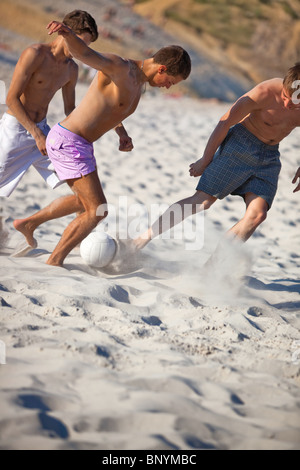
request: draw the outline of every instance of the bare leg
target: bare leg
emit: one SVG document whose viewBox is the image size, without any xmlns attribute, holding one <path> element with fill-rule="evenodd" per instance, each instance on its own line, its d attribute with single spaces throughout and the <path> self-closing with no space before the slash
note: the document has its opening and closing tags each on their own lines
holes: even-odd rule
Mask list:
<svg viewBox="0 0 300 470">
<path fill-rule="evenodd" d="M 166 231 L 171 229 L 188 217 L 201 211 L 209 208 L 216 200 L 216 198 L 201 191 L 197 191 L 195 195 L 189 198 L 180 201 L 175 204 L 171 205 L 167 211 L 140 237 L 134 240 L 134 244 L 138 250 L 143 249 L 150 241 Z"/>
<path fill-rule="evenodd" d="M 246 207 L 246 211 L 244 216 L 229 232 L 229 234 L 233 234 L 235 237 L 239 238 L 243 241 L 247 241 L 252 235 L 259 225 L 265 220 L 267 216 L 268 206 L 267 202 L 263 199 L 252 193 L 248 193 L 245 195 Z"/>
<path fill-rule="evenodd" d="M 62 266 L 64 261 L 67 256 L 83 239 L 87 237 L 92 230 L 97 226 L 99 222 L 105 218 L 107 214 L 106 207 L 106 200 L 96 171 L 88 175 L 74 180 L 70 180 L 68 183 L 78 197 L 86 212 L 81 213 L 76 218 L 66 229 L 60 241 L 48 261 L 47 264 L 55 266 Z M 104 208 L 99 215 L 99 209 L 101 205 Z"/>
<path fill-rule="evenodd" d="M 19 219 L 15 220 L 13 224 L 15 229 L 23 234 L 27 242 L 30 247 L 35 248 L 37 245 L 36 241 L 33 236 L 34 232 L 38 226 L 48 221 L 63 217 L 71 214 L 76 212 L 80 212 L 84 209 L 80 201 L 76 195 L 70 195 L 58 199 L 54 201 L 48 206 L 30 217 L 25 219 Z"/>
<path fill-rule="evenodd" d="M 245 194 L 246 210 L 244 217 L 227 232 L 227 237 L 233 241 L 238 241 L 242 243 L 246 242 L 251 236 L 259 225 L 265 220 L 268 208 L 266 201 L 252 193 Z M 216 249 L 205 265 L 207 267 L 213 267 L 214 271 L 220 267 L 220 263 L 224 262 L 228 263 L 227 246 L 223 244 L 223 240 L 221 240 Z M 229 256 L 231 256 L 230 252 L 229 250 Z"/>
</svg>

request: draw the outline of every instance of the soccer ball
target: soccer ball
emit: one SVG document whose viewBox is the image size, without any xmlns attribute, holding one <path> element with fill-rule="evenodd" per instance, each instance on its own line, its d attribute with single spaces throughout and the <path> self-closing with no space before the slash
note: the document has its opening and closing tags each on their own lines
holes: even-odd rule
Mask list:
<svg viewBox="0 0 300 470">
<path fill-rule="evenodd" d="M 104 232 L 100 231 L 89 233 L 88 237 L 83 240 L 80 247 L 80 253 L 83 260 L 90 266 L 96 268 L 103 268 L 107 266 L 113 259 L 115 255 L 117 247 L 114 239 Z"/>
</svg>

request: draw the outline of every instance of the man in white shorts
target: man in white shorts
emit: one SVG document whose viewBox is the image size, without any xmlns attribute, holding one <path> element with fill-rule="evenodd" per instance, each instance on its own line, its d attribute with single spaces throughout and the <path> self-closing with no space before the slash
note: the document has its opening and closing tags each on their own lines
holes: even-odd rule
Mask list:
<svg viewBox="0 0 300 470">
<path fill-rule="evenodd" d="M 17 186 L 28 169 L 32 164 L 50 187 L 54 188 L 61 184 L 47 155 L 46 146 L 46 138 L 50 129 L 47 124 L 46 117 L 50 101 L 58 90 L 62 89 L 65 115 L 69 115 L 75 107 L 75 88 L 78 76 L 78 66 L 74 61 L 62 36 L 58 36 L 55 40 L 48 44 L 35 44 L 24 50 L 16 66 L 7 97 L 6 103 L 9 109 L 3 116 L 0 122 L 0 197 L 9 197 Z M 63 21 L 88 45 L 99 37 L 95 20 L 86 11 L 76 10 L 65 16 Z"/>
</svg>

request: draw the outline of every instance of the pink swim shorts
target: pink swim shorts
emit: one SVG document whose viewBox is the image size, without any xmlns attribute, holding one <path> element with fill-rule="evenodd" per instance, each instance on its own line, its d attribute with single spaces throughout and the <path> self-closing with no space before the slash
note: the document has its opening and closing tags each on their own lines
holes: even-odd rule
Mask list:
<svg viewBox="0 0 300 470">
<path fill-rule="evenodd" d="M 48 135 L 46 143 L 48 155 L 53 165 L 58 176 L 61 181 L 78 178 L 90 174 L 96 170 L 96 162 L 94 154 L 93 144 L 89 142 L 85 139 L 73 133 L 59 124 L 56 124 L 51 130 Z"/>
</svg>

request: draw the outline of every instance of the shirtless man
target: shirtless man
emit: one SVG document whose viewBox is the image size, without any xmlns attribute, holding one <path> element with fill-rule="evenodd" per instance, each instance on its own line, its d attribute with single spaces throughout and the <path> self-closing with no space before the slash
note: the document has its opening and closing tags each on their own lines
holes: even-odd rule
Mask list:
<svg viewBox="0 0 300 470">
<path fill-rule="evenodd" d="M 75 90 L 78 74 L 78 68 L 63 38 L 59 37 L 49 44 L 35 44 L 25 49 L 17 63 L 8 93 L 6 102 L 9 109 L 3 116 L 0 122 L 0 197 L 9 197 L 32 164 L 49 185 L 53 188 L 61 184 L 47 155 L 46 144 L 46 137 L 50 129 L 47 124 L 46 119 L 49 104 L 56 92 L 61 88 L 63 98 L 65 114 L 69 115 L 75 107 Z M 97 26 L 94 19 L 85 11 L 75 10 L 65 16 L 64 21 L 85 43 L 89 44 L 97 39 L 98 35 Z"/>
<path fill-rule="evenodd" d="M 169 46 L 160 50 L 151 58 L 142 61 L 128 60 L 112 54 L 100 54 L 92 50 L 82 41 L 64 24 L 55 21 L 48 24 L 49 34 L 57 32 L 63 36 L 72 55 L 91 67 L 99 71 L 95 77 L 87 93 L 79 105 L 65 120 L 53 127 L 47 138 L 47 150 L 60 180 L 66 180 L 75 194 L 68 199 L 56 200 L 48 207 L 27 219 L 15 221 L 15 228 L 23 233 L 29 245 L 35 247 L 34 231 L 41 223 L 76 212 L 81 212 L 67 228 L 47 263 L 54 266 L 62 266 L 66 257 L 107 215 L 105 198 L 97 172 L 93 148 L 93 143 L 111 129 L 116 128 L 120 135 L 124 132 L 122 121 L 136 110 L 144 87 L 147 82 L 152 86 L 170 88 L 188 77 L 191 70 L 191 62 L 188 53 L 179 46 Z"/>
<path fill-rule="evenodd" d="M 263 82 L 241 97 L 221 119 L 211 136 L 208 142 L 202 158 L 190 166 L 190 175 L 194 177 L 202 176 L 198 185 L 196 194 L 173 205 L 140 237 L 133 241 L 136 249 L 142 249 L 153 239 L 182 221 L 188 216 L 210 208 L 217 199 L 222 199 L 230 194 L 240 195 L 244 198 L 246 206 L 245 216 L 229 231 L 236 237 L 244 241 L 248 240 L 260 224 L 265 220 L 276 193 L 279 174 L 281 168 L 279 148 L 279 143 L 296 128 L 300 126 L 300 100 L 295 98 L 300 95 L 300 62 L 289 70 L 284 80 L 277 78 Z M 296 173 L 292 183 L 299 183 L 293 192 L 300 191 L 300 167 Z"/>
</svg>

